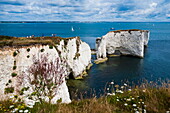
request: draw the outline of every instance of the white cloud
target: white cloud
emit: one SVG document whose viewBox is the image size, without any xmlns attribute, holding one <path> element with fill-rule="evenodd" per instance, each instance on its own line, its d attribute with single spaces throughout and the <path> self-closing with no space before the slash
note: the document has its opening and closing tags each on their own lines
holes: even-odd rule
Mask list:
<svg viewBox="0 0 170 113">
<path fill-rule="evenodd" d="M 152 0 L 113 0 L 61 0 L 14 0 L 17 2 L 21 3 L 21 5 L 10 5 L 10 6 L 4 3 L 0 2 L 0 20 L 26 20 L 24 19 L 33 20 L 68 20 L 89 21 L 87 20 L 96 21 L 100 20 L 113 21 L 145 21 L 156 21 L 163 20 L 168 21 L 170 20 L 166 17 L 169 17 L 170 11 L 170 4 L 168 0 L 156 0 L 158 1 Z M 9 2 L 9 0 L 3 0 L 3 2 Z M 16 16 L 18 16 L 19 14 L 20 18 Z M 24 12 L 26 13 L 21 13 Z"/>
</svg>

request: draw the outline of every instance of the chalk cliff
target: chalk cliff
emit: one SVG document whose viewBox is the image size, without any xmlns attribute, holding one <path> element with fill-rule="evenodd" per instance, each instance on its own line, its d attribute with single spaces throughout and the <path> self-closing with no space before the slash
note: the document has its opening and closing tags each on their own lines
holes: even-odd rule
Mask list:
<svg viewBox="0 0 170 113">
<path fill-rule="evenodd" d="M 37 38 L 33 39 L 24 39 L 26 38 L 7 40 L 2 40 L 0 46 L 1 46 L 0 51 L 0 87 L 1 85 L 0 90 L 1 99 L 8 99 L 11 94 L 11 93 L 7 94 L 4 94 L 4 89 L 7 88 L 14 88 L 14 92 L 12 94 L 18 94 L 17 90 L 27 86 L 31 85 L 28 81 L 26 76 L 24 75 L 29 75 L 28 69 L 31 67 L 34 62 L 34 59 L 38 59 L 42 56 L 44 55 L 48 58 L 48 62 L 55 62 L 56 57 L 57 58 L 63 59 L 65 60 L 67 64 L 64 68 L 67 68 L 65 74 L 65 75 L 69 75 L 71 72 L 75 78 L 82 75 L 83 72 L 86 71 L 86 67 L 91 63 L 91 51 L 89 45 L 79 39 L 79 37 L 74 37 L 72 38 L 45 38 L 42 40 Z M 60 99 L 61 98 L 63 103 L 68 103 L 71 101 L 66 83 L 65 77 L 64 76 L 63 81 L 59 86 L 57 91 L 56 89 L 56 94 L 53 98 L 51 102 L 56 103 L 58 99 Z M 26 103 L 30 102 L 29 98 L 25 98 Z M 29 94 L 33 90 L 28 90 L 30 91 L 25 91 L 25 93 Z M 4 45 L 2 44 L 5 43 Z"/>
<path fill-rule="evenodd" d="M 139 57 L 143 58 L 144 56 L 144 46 L 147 46 L 149 40 L 149 36 L 150 32 L 146 30 L 142 30 L 133 29 L 129 30 L 122 30 L 112 31 L 103 36 L 104 37 L 98 38 L 96 40 L 97 58 L 97 59 L 101 58 L 105 58 L 107 54 L 109 55 L 117 53 L 123 55 L 130 55 Z"/>
</svg>

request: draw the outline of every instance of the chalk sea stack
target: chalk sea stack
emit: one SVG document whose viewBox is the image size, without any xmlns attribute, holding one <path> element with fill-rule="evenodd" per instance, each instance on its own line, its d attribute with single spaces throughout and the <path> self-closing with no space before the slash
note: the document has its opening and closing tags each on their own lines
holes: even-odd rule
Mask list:
<svg viewBox="0 0 170 113">
<path fill-rule="evenodd" d="M 97 53 L 96 51 L 97 57 L 98 61 L 99 60 L 108 56 L 106 55 L 129 55 L 138 57 L 143 58 L 144 56 L 144 50 L 145 46 L 147 46 L 149 39 L 150 32 L 146 30 L 131 29 L 129 30 L 123 30 L 111 31 L 109 32 L 105 35 L 100 38 L 97 38 L 96 41 L 96 45 Z"/>
</svg>

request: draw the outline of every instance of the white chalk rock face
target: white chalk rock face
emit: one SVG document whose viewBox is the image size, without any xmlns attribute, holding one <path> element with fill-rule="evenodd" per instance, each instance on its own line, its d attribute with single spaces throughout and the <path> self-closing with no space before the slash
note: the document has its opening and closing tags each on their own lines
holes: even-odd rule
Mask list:
<svg viewBox="0 0 170 113">
<path fill-rule="evenodd" d="M 118 51 L 120 54 L 124 55 L 128 55 L 137 56 L 143 58 L 144 56 L 144 46 L 147 46 L 149 39 L 149 31 L 145 30 L 136 30 L 131 29 L 133 30 L 124 30 L 112 31 L 108 33 L 101 38 L 96 39 L 97 57 L 98 58 L 102 58 L 106 57 L 106 54 L 113 54 Z"/>
<path fill-rule="evenodd" d="M 27 86 L 31 87 L 31 85 L 29 81 L 28 80 L 28 76 L 25 76 L 30 74 L 28 70 L 35 62 L 34 60 L 39 58 L 40 60 L 41 56 L 46 56 L 48 60 L 47 62 L 55 62 L 56 58 L 65 59 L 66 65 L 64 65 L 64 68 L 66 68 L 65 75 L 69 75 L 71 72 L 75 78 L 81 75 L 83 71 L 85 71 L 87 66 L 91 63 L 91 51 L 89 45 L 84 42 L 81 41 L 79 37 L 74 37 L 72 38 L 68 38 L 67 40 L 63 39 L 60 39 L 59 43 L 56 43 L 55 47 L 51 48 L 51 46 L 47 45 L 40 45 L 42 44 L 32 45 L 21 46 L 11 47 L 6 47 L 0 48 L 0 87 L 0 98 L 1 100 L 9 98 L 10 94 L 4 94 L 4 89 L 7 88 L 14 88 L 14 92 L 11 94 L 18 94 L 18 91 Z M 56 91 L 56 95 L 52 98 L 51 103 L 56 103 L 58 99 L 62 99 L 62 103 L 67 103 L 71 102 L 65 78 L 67 76 L 64 76 L 61 83 Z M 25 97 L 25 102 L 28 103 L 33 103 L 36 101 L 31 101 L 30 99 L 26 98 Z M 25 95 L 29 94 L 34 91 L 30 88 L 29 90 L 24 92 L 27 93 L 23 95 Z M 12 73 L 16 73 L 15 77 L 13 76 L 12 78 Z M 16 57 L 13 53 L 17 53 Z M 44 100 L 48 100 L 48 98 Z M 27 50 L 30 49 L 29 51 Z M 15 69 L 12 68 L 17 68 Z"/>
<path fill-rule="evenodd" d="M 80 37 L 75 37 L 77 38 L 69 39 L 70 40 L 66 43 L 68 44 L 64 44 L 64 40 L 61 41 L 59 46 L 58 47 L 60 52 L 61 50 L 61 57 L 64 57 L 67 61 L 69 67 L 74 77 L 75 78 L 79 76 L 81 76 L 82 72 L 86 70 L 86 68 L 91 62 L 91 51 L 90 47 L 87 43 L 83 42 L 78 38 Z"/>
<path fill-rule="evenodd" d="M 1 58 L 0 65 L 0 93 L 2 101 L 4 99 L 6 99 L 10 97 L 8 96 L 15 94 L 19 94 L 19 92 L 18 91 L 22 89 L 24 87 L 29 87 L 31 88 L 31 84 L 28 81 L 27 75 L 31 75 L 28 71 L 28 70 L 32 65 L 34 63 L 34 59 L 39 59 L 42 55 L 46 55 L 48 59 L 49 62 L 54 61 L 55 61 L 56 58 L 59 57 L 58 53 L 55 48 L 51 49 L 50 49 L 48 45 L 43 45 L 45 46 L 39 45 L 34 45 L 36 46 L 31 46 L 16 48 L 4 48 L 1 50 L 0 51 L 0 60 Z M 52 103 L 56 103 L 58 99 L 60 99 L 61 98 L 63 103 L 67 103 L 71 102 L 67 86 L 66 85 L 65 78 L 63 78 L 63 82 L 59 87 L 57 91 L 56 89 L 56 94 L 52 100 Z M 13 87 L 14 88 L 14 92 L 11 94 L 12 93 L 6 94 L 4 94 L 4 89 L 9 87 Z M 29 98 L 24 98 L 26 104 L 32 102 L 30 103 L 34 103 L 34 101 L 27 99 Z M 24 95 L 28 95 L 28 94 L 32 93 L 32 91 L 30 88 L 28 91 L 24 92 Z M 12 77 L 11 73 L 15 73 L 18 74 L 14 77 Z M 14 56 L 13 55 L 15 51 L 17 54 L 18 55 Z M 30 51 L 28 52 L 27 50 L 29 47 Z M 12 69 L 14 68 L 15 65 L 16 67 L 16 69 Z M 41 51 L 44 50 L 43 52 Z M 59 75 L 54 75 L 57 76 Z"/>
</svg>

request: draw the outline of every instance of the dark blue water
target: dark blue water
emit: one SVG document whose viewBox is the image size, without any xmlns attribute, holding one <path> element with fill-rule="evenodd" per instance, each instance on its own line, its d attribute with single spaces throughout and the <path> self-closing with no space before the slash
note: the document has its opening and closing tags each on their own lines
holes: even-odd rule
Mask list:
<svg viewBox="0 0 170 113">
<path fill-rule="evenodd" d="M 150 30 L 151 34 L 150 35 L 150 39 L 148 48 L 146 48 L 145 55 L 144 59 L 141 59 L 133 57 L 127 57 L 123 56 L 121 57 L 111 58 L 106 62 L 102 64 L 96 65 L 94 64 L 89 72 L 89 76 L 83 80 L 70 81 L 71 84 L 70 89 L 73 90 L 77 88 L 82 91 L 83 90 L 94 89 L 97 91 L 104 89 L 106 83 L 113 80 L 117 83 L 119 83 L 123 80 L 133 81 L 137 81 L 141 79 L 153 80 L 154 81 L 160 78 L 163 79 L 170 79 L 170 23 L 146 23 L 148 22 L 137 23 L 129 22 L 131 23 L 123 22 L 117 22 L 113 23 L 107 22 L 101 23 L 8 23 L 10 24 L 4 23 L 0 23 L 0 35 L 17 36 L 17 37 L 34 35 L 37 36 L 43 36 L 41 35 L 49 36 L 52 34 L 56 34 L 62 37 L 67 37 L 80 36 L 82 40 L 89 44 L 91 48 L 95 48 L 95 39 L 104 35 L 113 27 L 117 29 L 137 29 Z M 73 27 L 75 31 L 73 33 L 70 28 Z"/>
</svg>

